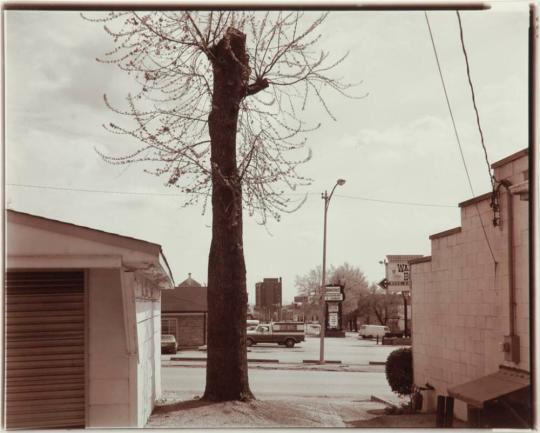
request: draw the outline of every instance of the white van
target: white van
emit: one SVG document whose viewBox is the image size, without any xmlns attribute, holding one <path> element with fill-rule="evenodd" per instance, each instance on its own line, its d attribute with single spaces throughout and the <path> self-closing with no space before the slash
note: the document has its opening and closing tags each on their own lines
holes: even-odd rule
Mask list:
<svg viewBox="0 0 540 433">
<path fill-rule="evenodd" d="M 390 333 L 390 329 L 388 326 L 374 325 L 361 325 L 358 332 L 359 338 L 374 338 L 378 337 L 380 338 L 384 337 L 388 333 Z"/>
</svg>

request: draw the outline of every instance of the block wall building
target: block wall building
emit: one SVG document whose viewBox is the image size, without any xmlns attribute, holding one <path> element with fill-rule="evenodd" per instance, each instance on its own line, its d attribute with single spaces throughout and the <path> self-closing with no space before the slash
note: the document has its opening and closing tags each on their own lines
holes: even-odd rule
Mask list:
<svg viewBox="0 0 540 433">
<path fill-rule="evenodd" d="M 461 203 L 461 226 L 431 236 L 431 256 L 411 261 L 412 277 L 413 351 L 414 381 L 417 386 L 432 385 L 435 389 L 424 405 L 434 408 L 436 395 L 455 396 L 455 411 L 456 417 L 467 420 L 474 411 L 488 407 L 491 402 L 526 388 L 527 378 L 530 371 L 529 256 L 528 151 L 523 150 L 492 165 L 497 184 L 507 184 L 498 188 L 498 212 L 493 212 L 491 192 Z M 511 373 L 522 386 L 505 383 L 507 371 Z M 495 386 L 500 391 L 492 392 Z M 522 404 L 527 405 L 527 396 Z"/>
</svg>

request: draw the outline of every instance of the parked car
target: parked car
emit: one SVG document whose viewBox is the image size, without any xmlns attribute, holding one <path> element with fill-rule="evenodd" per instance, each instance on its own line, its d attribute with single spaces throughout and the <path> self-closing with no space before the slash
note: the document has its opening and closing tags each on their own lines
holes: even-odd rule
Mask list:
<svg viewBox="0 0 540 433">
<path fill-rule="evenodd" d="M 251 346 L 260 343 L 276 343 L 291 348 L 296 344 L 305 340 L 304 323 L 300 322 L 276 322 L 274 323 L 262 324 L 257 326 L 253 331 L 247 331 L 246 342 L 247 346 Z"/>
<path fill-rule="evenodd" d="M 390 329 L 388 326 L 374 325 L 361 325 L 359 329 L 358 334 L 359 338 L 373 338 L 378 337 L 383 338 L 386 334 L 390 333 Z"/>
<path fill-rule="evenodd" d="M 178 345 L 175 336 L 170 334 L 163 334 L 161 337 L 161 352 L 164 353 L 171 353 L 176 354 L 178 349 Z"/>
</svg>

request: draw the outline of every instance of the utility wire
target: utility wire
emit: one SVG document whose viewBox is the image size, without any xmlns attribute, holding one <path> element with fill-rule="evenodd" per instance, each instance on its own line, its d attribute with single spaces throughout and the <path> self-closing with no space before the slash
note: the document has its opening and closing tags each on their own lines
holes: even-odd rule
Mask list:
<svg viewBox="0 0 540 433">
<path fill-rule="evenodd" d="M 461 143 L 452 110 L 447 91 L 436 48 L 427 12 L 425 12 L 425 17 L 429 32 L 435 57 L 441 81 L 443 87 L 447 105 L 452 122 L 455 135 L 467 177 L 472 196 L 474 197 L 475 195 L 470 176 L 464 156 Z M 485 227 L 479 211 L 477 203 L 476 202 L 475 207 L 483 232 L 484 236 L 496 268 L 497 263 L 491 245 L 489 241 Z"/>
<path fill-rule="evenodd" d="M 404 205 L 415 206 L 434 207 L 455 208 L 458 206 L 452 205 L 437 204 L 423 203 L 413 202 L 393 201 L 377 199 L 370 198 L 364 197 L 335 194 L 336 197 L 351 199 L 356 199 L 360 200 L 376 202 L 389 204 Z"/>
<path fill-rule="evenodd" d="M 39 185 L 24 184 L 12 183 L 8 183 L 5 185 L 10 186 L 38 189 L 55 190 L 61 191 L 80 192 L 97 193 L 108 194 L 129 195 L 152 196 L 180 196 L 183 194 L 173 193 L 144 192 L 120 191 L 104 190 L 90 189 L 76 188 L 62 187 Z"/>
<path fill-rule="evenodd" d="M 471 192 L 474 197 L 475 195 L 471 179 L 462 148 L 461 142 L 454 117 L 445 83 L 444 78 L 440 64 L 438 55 L 431 28 L 428 17 L 427 12 L 425 12 L 425 16 L 430 36 L 435 57 L 438 69 L 446 100 L 447 105 L 450 115 L 456 139 L 459 149 L 462 161 L 466 174 Z"/>
<path fill-rule="evenodd" d="M 488 155 L 484 140 L 484 137 L 480 122 L 479 111 L 477 107 L 474 89 L 471 78 L 470 68 L 466 49 L 464 40 L 463 29 L 460 15 L 459 11 L 456 10 L 459 26 L 461 43 L 466 65 L 467 76 L 472 97 L 472 100 L 476 116 L 476 120 L 478 128 L 480 135 L 482 147 L 484 152 L 485 160 L 487 165 L 489 177 L 493 188 L 495 187 L 495 180 L 491 170 L 491 166 L 488 157 Z"/>
<path fill-rule="evenodd" d="M 103 194 L 131 195 L 148 196 L 157 196 L 180 197 L 184 194 L 176 193 L 141 192 L 127 191 L 123 191 L 103 190 L 93 189 L 75 188 L 38 185 L 11 183 L 5 184 L 9 186 L 38 189 L 53 190 L 75 192 L 100 193 Z M 408 202 L 387 200 L 357 196 L 353 196 L 336 194 L 336 197 L 376 202 L 389 204 L 415 206 L 450 208 L 455 208 L 455 205 L 436 204 L 428 203 Z M 301 193 L 291 193 L 283 195 L 305 195 Z M 310 192 L 306 195 L 319 195 L 320 193 Z"/>
</svg>

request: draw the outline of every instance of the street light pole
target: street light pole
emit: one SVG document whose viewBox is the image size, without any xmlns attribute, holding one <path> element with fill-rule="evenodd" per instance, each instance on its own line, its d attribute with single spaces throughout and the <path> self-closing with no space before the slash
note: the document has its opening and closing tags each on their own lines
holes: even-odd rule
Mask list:
<svg viewBox="0 0 540 433">
<path fill-rule="evenodd" d="M 338 185 L 341 186 L 345 184 L 345 179 L 338 179 L 329 196 L 326 190 L 322 195 L 324 202 L 324 212 L 323 245 L 322 282 L 321 280 L 320 301 L 320 315 L 321 319 L 319 321 L 321 326 L 320 333 L 320 364 L 324 364 L 324 343 L 326 323 L 326 305 L 324 297 L 325 296 L 326 276 L 326 251 L 327 229 L 327 213 L 330 201 L 335 189 Z"/>
</svg>

